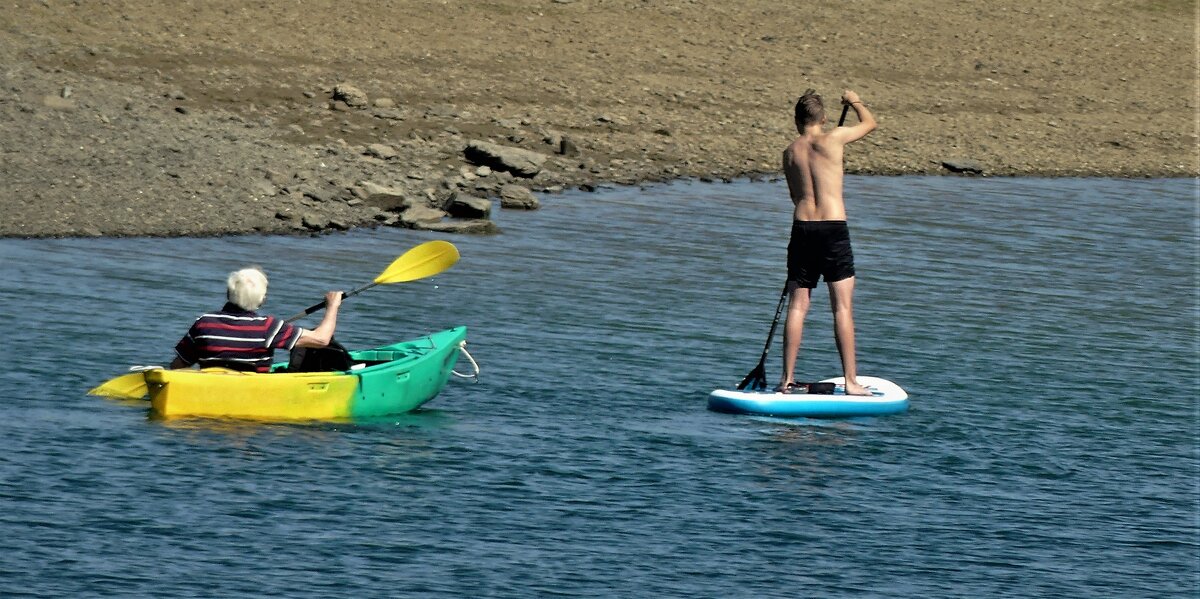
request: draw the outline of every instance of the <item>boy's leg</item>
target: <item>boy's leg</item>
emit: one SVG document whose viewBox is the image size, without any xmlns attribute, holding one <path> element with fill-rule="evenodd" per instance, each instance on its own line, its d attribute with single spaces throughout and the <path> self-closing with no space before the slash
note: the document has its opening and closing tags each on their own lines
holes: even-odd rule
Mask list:
<svg viewBox="0 0 1200 599">
<path fill-rule="evenodd" d="M 794 382 L 794 369 L 801 343 L 804 321 L 811 302 L 811 289 L 800 287 L 795 281 L 789 281 L 789 296 L 783 343 L 783 370 L 778 391 L 787 391 L 787 385 Z"/>
<path fill-rule="evenodd" d="M 833 312 L 836 345 L 841 358 L 845 380 L 846 393 L 852 395 L 870 395 L 871 393 L 857 382 L 855 338 L 853 315 L 853 294 L 855 278 L 851 277 L 837 281 L 828 283 L 831 305 Z"/>
</svg>

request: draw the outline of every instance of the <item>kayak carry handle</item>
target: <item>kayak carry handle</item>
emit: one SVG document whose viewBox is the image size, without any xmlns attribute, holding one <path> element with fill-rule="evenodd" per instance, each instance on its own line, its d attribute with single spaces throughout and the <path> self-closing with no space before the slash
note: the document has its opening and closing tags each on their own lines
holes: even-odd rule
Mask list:
<svg viewBox="0 0 1200 599">
<path fill-rule="evenodd" d="M 460 378 L 468 378 L 473 379 L 472 383 L 478 383 L 479 381 L 480 367 L 466 349 L 466 341 L 464 340 L 458 344 L 458 349 L 469 362 L 474 370 L 474 374 L 466 374 L 460 373 L 454 370 L 450 370 L 452 374 Z"/>
</svg>

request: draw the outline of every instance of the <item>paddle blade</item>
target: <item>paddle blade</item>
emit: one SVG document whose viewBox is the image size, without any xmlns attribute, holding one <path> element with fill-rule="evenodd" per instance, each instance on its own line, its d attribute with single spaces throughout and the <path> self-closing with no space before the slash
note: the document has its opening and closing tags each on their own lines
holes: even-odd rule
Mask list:
<svg viewBox="0 0 1200 599">
<path fill-rule="evenodd" d="M 148 389 L 144 377 L 144 372 L 135 372 L 114 378 L 90 390 L 88 394 L 118 399 L 140 399 L 147 395 Z"/>
<path fill-rule="evenodd" d="M 459 252 L 453 244 L 440 240 L 434 240 L 419 245 L 407 251 L 390 264 L 387 269 L 374 279 L 375 284 L 387 284 L 411 281 L 439 274 L 454 265 L 459 260 Z"/>
<path fill-rule="evenodd" d="M 744 390 L 748 388 L 751 390 L 764 390 L 767 386 L 765 369 L 764 365 L 761 361 L 736 387 L 737 390 Z"/>
</svg>

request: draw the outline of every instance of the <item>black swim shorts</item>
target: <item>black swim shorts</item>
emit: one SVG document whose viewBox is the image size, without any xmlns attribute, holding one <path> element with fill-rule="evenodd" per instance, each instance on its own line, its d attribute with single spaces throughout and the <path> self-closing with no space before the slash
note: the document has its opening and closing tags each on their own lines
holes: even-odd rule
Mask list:
<svg viewBox="0 0 1200 599">
<path fill-rule="evenodd" d="M 845 220 L 837 221 L 793 221 L 787 259 L 788 273 L 788 282 L 795 282 L 801 287 L 810 289 L 815 287 L 822 275 L 827 283 L 843 280 L 855 276 L 854 262 L 848 227 Z"/>
</svg>

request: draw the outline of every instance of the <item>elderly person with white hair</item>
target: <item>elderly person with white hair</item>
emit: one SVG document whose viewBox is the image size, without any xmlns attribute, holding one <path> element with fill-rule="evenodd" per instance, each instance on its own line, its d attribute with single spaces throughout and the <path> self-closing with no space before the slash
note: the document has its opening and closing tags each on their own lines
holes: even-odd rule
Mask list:
<svg viewBox="0 0 1200 599">
<path fill-rule="evenodd" d="M 325 294 L 326 312 L 320 324 L 313 331 L 300 328 L 274 316 L 260 315 L 255 312 L 266 299 L 268 282 L 265 274 L 259 267 L 251 266 L 231 273 L 227 280 L 227 302 L 220 311 L 202 314 L 175 347 L 176 356 L 170 368 L 183 368 L 197 364 L 202 367 L 219 366 L 241 371 L 268 372 L 272 365 L 275 350 L 291 351 L 295 347 L 321 348 L 329 345 L 334 335 L 338 310 L 343 296 L 342 291 L 331 291 Z"/>
</svg>

